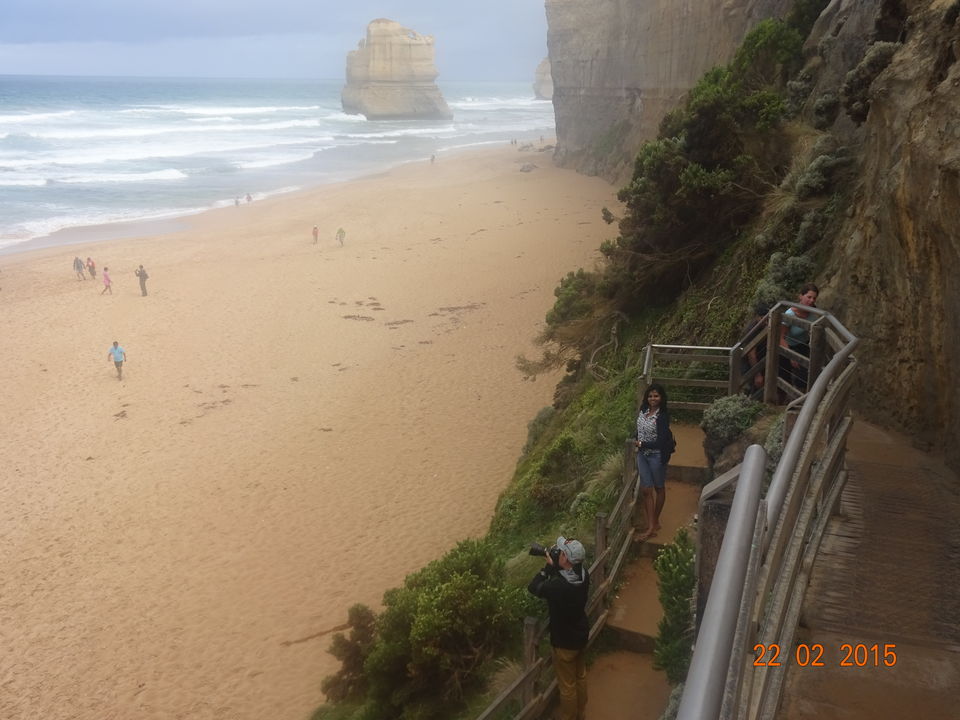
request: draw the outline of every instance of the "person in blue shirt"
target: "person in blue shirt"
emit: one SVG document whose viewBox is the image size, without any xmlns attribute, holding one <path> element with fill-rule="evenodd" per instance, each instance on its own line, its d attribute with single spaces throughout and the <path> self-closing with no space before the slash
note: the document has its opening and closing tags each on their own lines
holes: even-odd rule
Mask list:
<svg viewBox="0 0 960 720">
<path fill-rule="evenodd" d="M 808 358 L 810 357 L 810 335 L 808 330 L 805 326 L 781 324 L 780 345 Z M 796 360 L 780 357 L 780 376 L 792 384 L 802 392 L 807 392 L 808 374 L 808 369 Z M 819 293 L 819 289 L 814 283 L 807 283 L 800 290 L 798 297 L 798 304 L 804 307 L 816 307 L 816 303 Z M 808 319 L 809 312 L 798 308 L 790 308 L 783 314 L 802 319 Z"/>
<path fill-rule="evenodd" d="M 108 361 L 112 359 L 116 367 L 118 380 L 122 380 L 122 368 L 123 364 L 126 359 L 124 347 L 119 346 L 118 341 L 114 341 L 112 346 L 108 351 Z"/>
</svg>

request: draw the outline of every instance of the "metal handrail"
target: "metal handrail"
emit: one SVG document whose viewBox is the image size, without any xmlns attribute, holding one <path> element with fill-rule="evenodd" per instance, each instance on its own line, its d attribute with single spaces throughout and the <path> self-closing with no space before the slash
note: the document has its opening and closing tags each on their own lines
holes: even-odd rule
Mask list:
<svg viewBox="0 0 960 720">
<path fill-rule="evenodd" d="M 711 590 L 703 617 L 702 627 L 717 628 L 717 632 L 707 633 L 698 643 L 687 677 L 687 685 L 701 688 L 702 692 L 684 693 L 676 718 L 699 719 L 718 716 L 721 706 L 726 675 L 716 672 L 716 668 L 726 668 L 730 660 L 746 576 L 754 525 L 756 521 L 766 464 L 766 453 L 760 445 L 748 446 L 741 466 L 738 483 L 728 522 L 728 530 L 724 537 L 714 576 L 725 579 L 721 587 L 714 584 L 715 592 Z"/>
<path fill-rule="evenodd" d="M 803 403 L 763 501 L 755 496 L 754 466 L 756 451 L 752 445 L 740 469 L 739 479 L 678 713 L 677 720 L 711 720 L 736 717 L 751 718 L 761 709 L 767 712 L 779 702 L 782 677 L 768 687 L 765 676 L 761 676 L 757 693 L 752 686 L 753 674 L 748 675 L 743 651 L 756 637 L 790 639 L 795 631 L 797 594 L 803 591 L 797 586 L 799 550 L 808 539 L 815 549 L 826 524 L 824 516 L 814 517 L 815 499 L 827 485 L 828 509 L 835 502 L 846 475 L 842 467 L 843 444 L 851 423 L 848 417 L 837 428 L 827 425 L 845 412 L 849 386 L 855 364 L 852 353 L 859 340 L 828 312 L 784 302 L 772 309 L 769 317 L 779 319 L 785 307 L 799 307 L 811 313 L 832 332 L 823 333 L 833 355 L 805 394 L 790 403 L 790 407 Z M 826 429 L 830 434 L 825 440 L 826 449 L 808 497 L 808 480 L 815 444 Z M 783 509 L 789 493 L 803 493 L 803 510 L 792 499 L 790 516 L 797 519 L 796 527 L 777 527 L 784 522 Z M 780 603 L 769 619 L 765 615 L 770 596 L 795 598 L 785 619 Z M 779 322 L 767 326 L 769 348 L 776 350 L 773 335 L 779 331 Z M 777 382 L 768 370 L 775 364 L 769 356 L 765 384 Z M 778 582 L 775 594 L 761 579 Z M 773 536 L 779 536 L 778 545 L 768 554 Z M 790 567 L 782 566 L 787 545 L 786 562 Z M 754 515 L 743 515 L 751 507 Z"/>
</svg>

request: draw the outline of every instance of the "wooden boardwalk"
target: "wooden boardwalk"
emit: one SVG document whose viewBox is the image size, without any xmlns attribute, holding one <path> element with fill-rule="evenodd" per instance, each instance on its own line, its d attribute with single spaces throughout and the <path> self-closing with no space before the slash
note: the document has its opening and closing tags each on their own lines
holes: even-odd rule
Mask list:
<svg viewBox="0 0 960 720">
<path fill-rule="evenodd" d="M 908 440 L 858 420 L 848 443 L 847 465 L 851 473 L 841 501 L 841 512 L 828 526 L 806 595 L 797 641 L 814 649 L 823 645 L 823 667 L 799 666 L 793 650 L 785 651 L 789 665 L 786 690 L 778 717 L 784 720 L 879 720 L 909 717 L 939 720 L 960 718 L 960 481 L 939 459 L 912 448 Z"/>
</svg>

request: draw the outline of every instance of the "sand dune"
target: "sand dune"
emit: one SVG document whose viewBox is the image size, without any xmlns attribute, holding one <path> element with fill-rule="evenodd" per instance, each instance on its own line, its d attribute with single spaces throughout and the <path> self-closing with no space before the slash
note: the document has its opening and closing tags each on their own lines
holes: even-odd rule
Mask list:
<svg viewBox="0 0 960 720">
<path fill-rule="evenodd" d="M 382 176 L 210 212 L 191 219 L 184 233 L 32 252 L 0 258 L 0 315 L 3 319 L 3 431 L 0 437 L 0 717 L 95 720 L 141 718 L 304 719 L 323 699 L 319 680 L 337 667 L 325 649 L 352 602 L 379 603 L 382 592 L 459 541 L 485 531 L 498 494 L 509 480 L 531 417 L 552 398 L 552 378 L 528 382 L 513 368 L 516 354 L 529 351 L 559 278 L 568 270 L 595 262 L 598 243 L 615 232 L 600 220 L 599 207 L 614 204 L 614 189 L 599 180 L 552 168 L 548 156 L 511 149 L 467 153 L 438 162 L 407 165 Z M 77 281 L 70 266 L 75 253 L 110 267 L 115 294 L 101 297 L 99 281 Z M 123 382 L 117 381 L 106 350 L 115 338 L 128 350 Z M 141 262 L 150 271 L 149 296 L 142 299 L 132 270 Z M 519 163 L 533 160 L 540 169 L 521 174 Z M 339 225 L 347 232 L 344 248 L 333 240 Z M 312 225 L 321 226 L 321 244 L 312 245 Z"/>
</svg>

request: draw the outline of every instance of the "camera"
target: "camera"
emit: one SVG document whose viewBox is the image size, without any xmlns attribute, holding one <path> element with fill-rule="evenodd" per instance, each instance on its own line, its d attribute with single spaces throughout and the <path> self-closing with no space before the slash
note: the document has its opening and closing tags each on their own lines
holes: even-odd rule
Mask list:
<svg viewBox="0 0 960 720">
<path fill-rule="evenodd" d="M 538 543 L 532 543 L 529 551 L 529 555 L 534 556 L 541 556 L 545 557 L 549 554 L 554 567 L 559 567 L 559 559 L 561 551 L 556 545 L 546 548 Z"/>
</svg>

